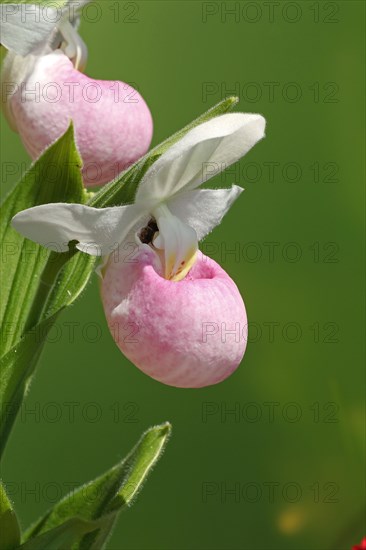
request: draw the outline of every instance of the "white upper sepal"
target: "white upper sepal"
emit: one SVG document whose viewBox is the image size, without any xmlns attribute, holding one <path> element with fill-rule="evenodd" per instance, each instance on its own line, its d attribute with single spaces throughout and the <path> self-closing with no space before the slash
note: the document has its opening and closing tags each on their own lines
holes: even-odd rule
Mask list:
<svg viewBox="0 0 366 550">
<path fill-rule="evenodd" d="M 135 201 L 148 209 L 162 201 L 166 202 L 177 193 L 194 189 L 212 177 L 221 172 L 244 156 L 265 134 L 265 119 L 259 114 L 230 113 L 215 118 L 198 126 L 191 130 L 158 159 L 148 170 L 141 181 L 137 191 Z"/>
<path fill-rule="evenodd" d="M 244 189 L 234 184 L 231 188 L 214 190 L 208 189 L 189 191 L 181 194 L 169 202 L 169 210 L 176 216 L 186 224 L 195 230 L 199 241 L 211 232 L 216 226 L 220 224 L 223 217 L 228 211 L 233 203 L 243 191 Z"/>
<path fill-rule="evenodd" d="M 0 32 L 1 44 L 9 50 L 13 51 L 18 54 L 24 56 L 42 49 L 49 41 L 52 35 L 55 31 L 56 24 L 60 19 L 60 12 L 50 6 L 48 7 L 30 4 L 0 4 Z"/>
<path fill-rule="evenodd" d="M 103 256 L 111 253 L 125 237 L 138 223 L 141 214 L 135 205 L 131 205 L 98 209 L 79 204 L 57 203 L 37 206 L 20 212 L 12 218 L 12 226 L 25 237 L 57 252 L 67 252 L 69 241 L 78 241 L 76 248 L 92 256 Z"/>
</svg>

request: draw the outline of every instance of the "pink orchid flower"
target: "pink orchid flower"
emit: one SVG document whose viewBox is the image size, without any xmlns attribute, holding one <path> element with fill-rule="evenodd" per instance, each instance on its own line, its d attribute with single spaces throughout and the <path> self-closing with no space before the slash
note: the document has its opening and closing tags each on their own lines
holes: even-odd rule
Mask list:
<svg viewBox="0 0 366 550">
<path fill-rule="evenodd" d="M 234 185 L 228 189 L 196 189 L 202 184 L 241 158 L 264 136 L 265 120 L 261 115 L 234 113 L 220 116 L 194 128 L 162 155 L 147 171 L 139 184 L 133 204 L 99 209 L 77 204 L 57 203 L 37 206 L 19 213 L 12 219 L 13 226 L 26 237 L 59 252 L 67 251 L 69 241 L 78 241 L 77 248 L 89 254 L 107 256 L 103 269 L 102 298 L 108 323 L 118 346 L 142 371 L 164 383 L 181 387 L 200 387 L 216 383 L 227 377 L 237 368 L 244 354 L 246 342 L 246 315 L 243 301 L 235 284 L 219 265 L 198 252 L 198 241 L 204 238 L 218 224 L 242 191 L 241 187 Z M 120 336 L 127 325 L 131 325 L 137 329 L 136 342 L 130 342 Z M 131 242 L 135 245 L 137 252 L 133 263 L 126 261 L 126 251 L 130 251 Z"/>
<path fill-rule="evenodd" d="M 151 114 L 141 95 L 129 85 L 118 81 L 93 80 L 83 73 L 87 58 L 87 48 L 65 13 L 57 25 L 35 24 L 34 14 L 38 13 L 41 23 L 43 14 L 41 6 L 17 5 L 15 11 L 9 11 L 9 4 L 2 7 L 3 17 L 2 32 L 5 31 L 5 44 L 10 49 L 5 59 L 1 79 L 5 114 L 12 128 L 18 132 L 27 151 L 33 160 L 38 158 L 44 150 L 65 132 L 72 119 L 75 129 L 76 142 L 83 161 L 83 179 L 86 186 L 100 185 L 112 180 L 123 170 L 147 152 L 151 142 L 153 127 Z M 48 12 L 47 22 L 51 17 Z"/>
</svg>

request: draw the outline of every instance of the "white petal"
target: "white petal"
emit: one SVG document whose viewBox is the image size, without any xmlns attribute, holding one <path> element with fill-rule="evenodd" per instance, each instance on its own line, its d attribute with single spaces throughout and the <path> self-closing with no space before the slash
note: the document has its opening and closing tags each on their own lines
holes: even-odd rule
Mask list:
<svg viewBox="0 0 366 550">
<path fill-rule="evenodd" d="M 195 229 L 199 242 L 218 225 L 233 203 L 244 189 L 234 184 L 230 189 L 221 189 L 215 190 L 207 189 L 190 191 L 180 195 L 168 202 L 168 206 L 170 211 L 188 225 Z"/>
<path fill-rule="evenodd" d="M 265 120 L 260 114 L 251 114 L 233 113 L 220 116 L 198 126 L 189 132 L 157 160 L 146 173 L 140 184 L 136 194 L 136 202 L 141 204 L 148 208 L 152 204 L 167 200 L 178 192 L 190 190 L 198 186 L 237 161 L 249 151 L 258 141 L 264 137 Z"/>
<path fill-rule="evenodd" d="M 102 256 L 112 252 L 138 222 L 140 213 L 134 205 L 98 209 L 78 204 L 53 203 L 45 205 L 38 206 L 19 212 L 12 220 L 12 225 L 16 230 L 27 238 L 58 252 L 64 252 L 68 250 L 68 243 L 74 240 L 79 241 L 78 249 L 93 256 Z"/>
<path fill-rule="evenodd" d="M 51 7 L 27 4 L 2 4 L 0 7 L 0 28 L 1 44 L 7 48 L 23 56 L 33 52 L 46 45 L 55 30 L 55 27 L 61 17 L 61 12 Z"/>
</svg>

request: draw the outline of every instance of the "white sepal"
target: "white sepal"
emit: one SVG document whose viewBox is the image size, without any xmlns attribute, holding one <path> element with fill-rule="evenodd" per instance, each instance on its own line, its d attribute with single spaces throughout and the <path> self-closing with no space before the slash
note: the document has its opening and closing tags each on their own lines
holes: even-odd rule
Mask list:
<svg viewBox="0 0 366 550">
<path fill-rule="evenodd" d="M 179 141 L 175 144 L 154 163 L 145 174 L 137 190 L 135 201 L 146 208 L 163 201 L 165 202 L 180 192 L 187 191 L 195 188 L 222 171 L 245 155 L 258 141 L 264 137 L 265 120 L 261 115 L 253 114 L 232 113 L 220 116 L 198 126 L 190 131 Z"/>
<path fill-rule="evenodd" d="M 0 4 L 0 28 L 1 44 L 9 50 L 23 56 L 37 52 L 49 43 L 58 21 L 60 18 L 60 14 L 55 8 L 38 5 L 17 3 L 19 4 Z"/>
<path fill-rule="evenodd" d="M 188 191 L 169 201 L 169 208 L 171 212 L 186 224 L 195 229 L 199 241 L 211 232 L 216 226 L 220 224 L 223 217 L 228 211 L 233 203 L 244 189 L 234 184 L 231 188 L 214 190 L 208 189 Z"/>
<path fill-rule="evenodd" d="M 73 241 L 78 241 L 77 248 L 90 255 L 101 256 L 111 253 L 139 221 L 141 214 L 134 205 L 98 209 L 79 204 L 55 203 L 37 206 L 20 212 L 12 219 L 12 226 L 24 236 L 52 250 L 59 252 L 64 252 L 68 250 L 68 242 Z"/>
</svg>

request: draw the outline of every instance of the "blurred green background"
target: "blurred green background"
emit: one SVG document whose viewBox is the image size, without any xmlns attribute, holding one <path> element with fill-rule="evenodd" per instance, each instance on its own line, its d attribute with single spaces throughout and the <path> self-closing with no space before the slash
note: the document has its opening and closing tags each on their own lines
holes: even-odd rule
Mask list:
<svg viewBox="0 0 366 550">
<path fill-rule="evenodd" d="M 122 458 L 148 426 L 169 419 L 175 431 L 164 456 L 132 509 L 122 515 L 108 547 L 112 550 L 207 550 L 303 550 L 348 549 L 366 533 L 362 510 L 365 495 L 363 334 L 364 330 L 364 241 L 363 237 L 364 161 L 364 2 L 287 2 L 101 1 L 88 8 L 80 30 L 89 48 L 88 74 L 94 78 L 133 82 L 148 102 L 155 120 L 154 145 L 228 95 L 240 95 L 239 111 L 262 113 L 268 121 L 267 138 L 234 168 L 211 183 L 215 186 L 241 183 L 247 191 L 202 247 L 232 275 L 244 297 L 251 324 L 249 342 L 242 365 L 231 378 L 217 386 L 198 390 L 174 389 L 150 380 L 121 355 L 107 329 L 99 296 L 96 276 L 76 304 L 60 317 L 41 359 L 36 376 L 8 446 L 2 473 L 24 526 L 34 520 L 73 485 L 89 480 Z M 2 190 L 9 190 L 29 161 L 20 141 L 1 118 Z"/>
</svg>

